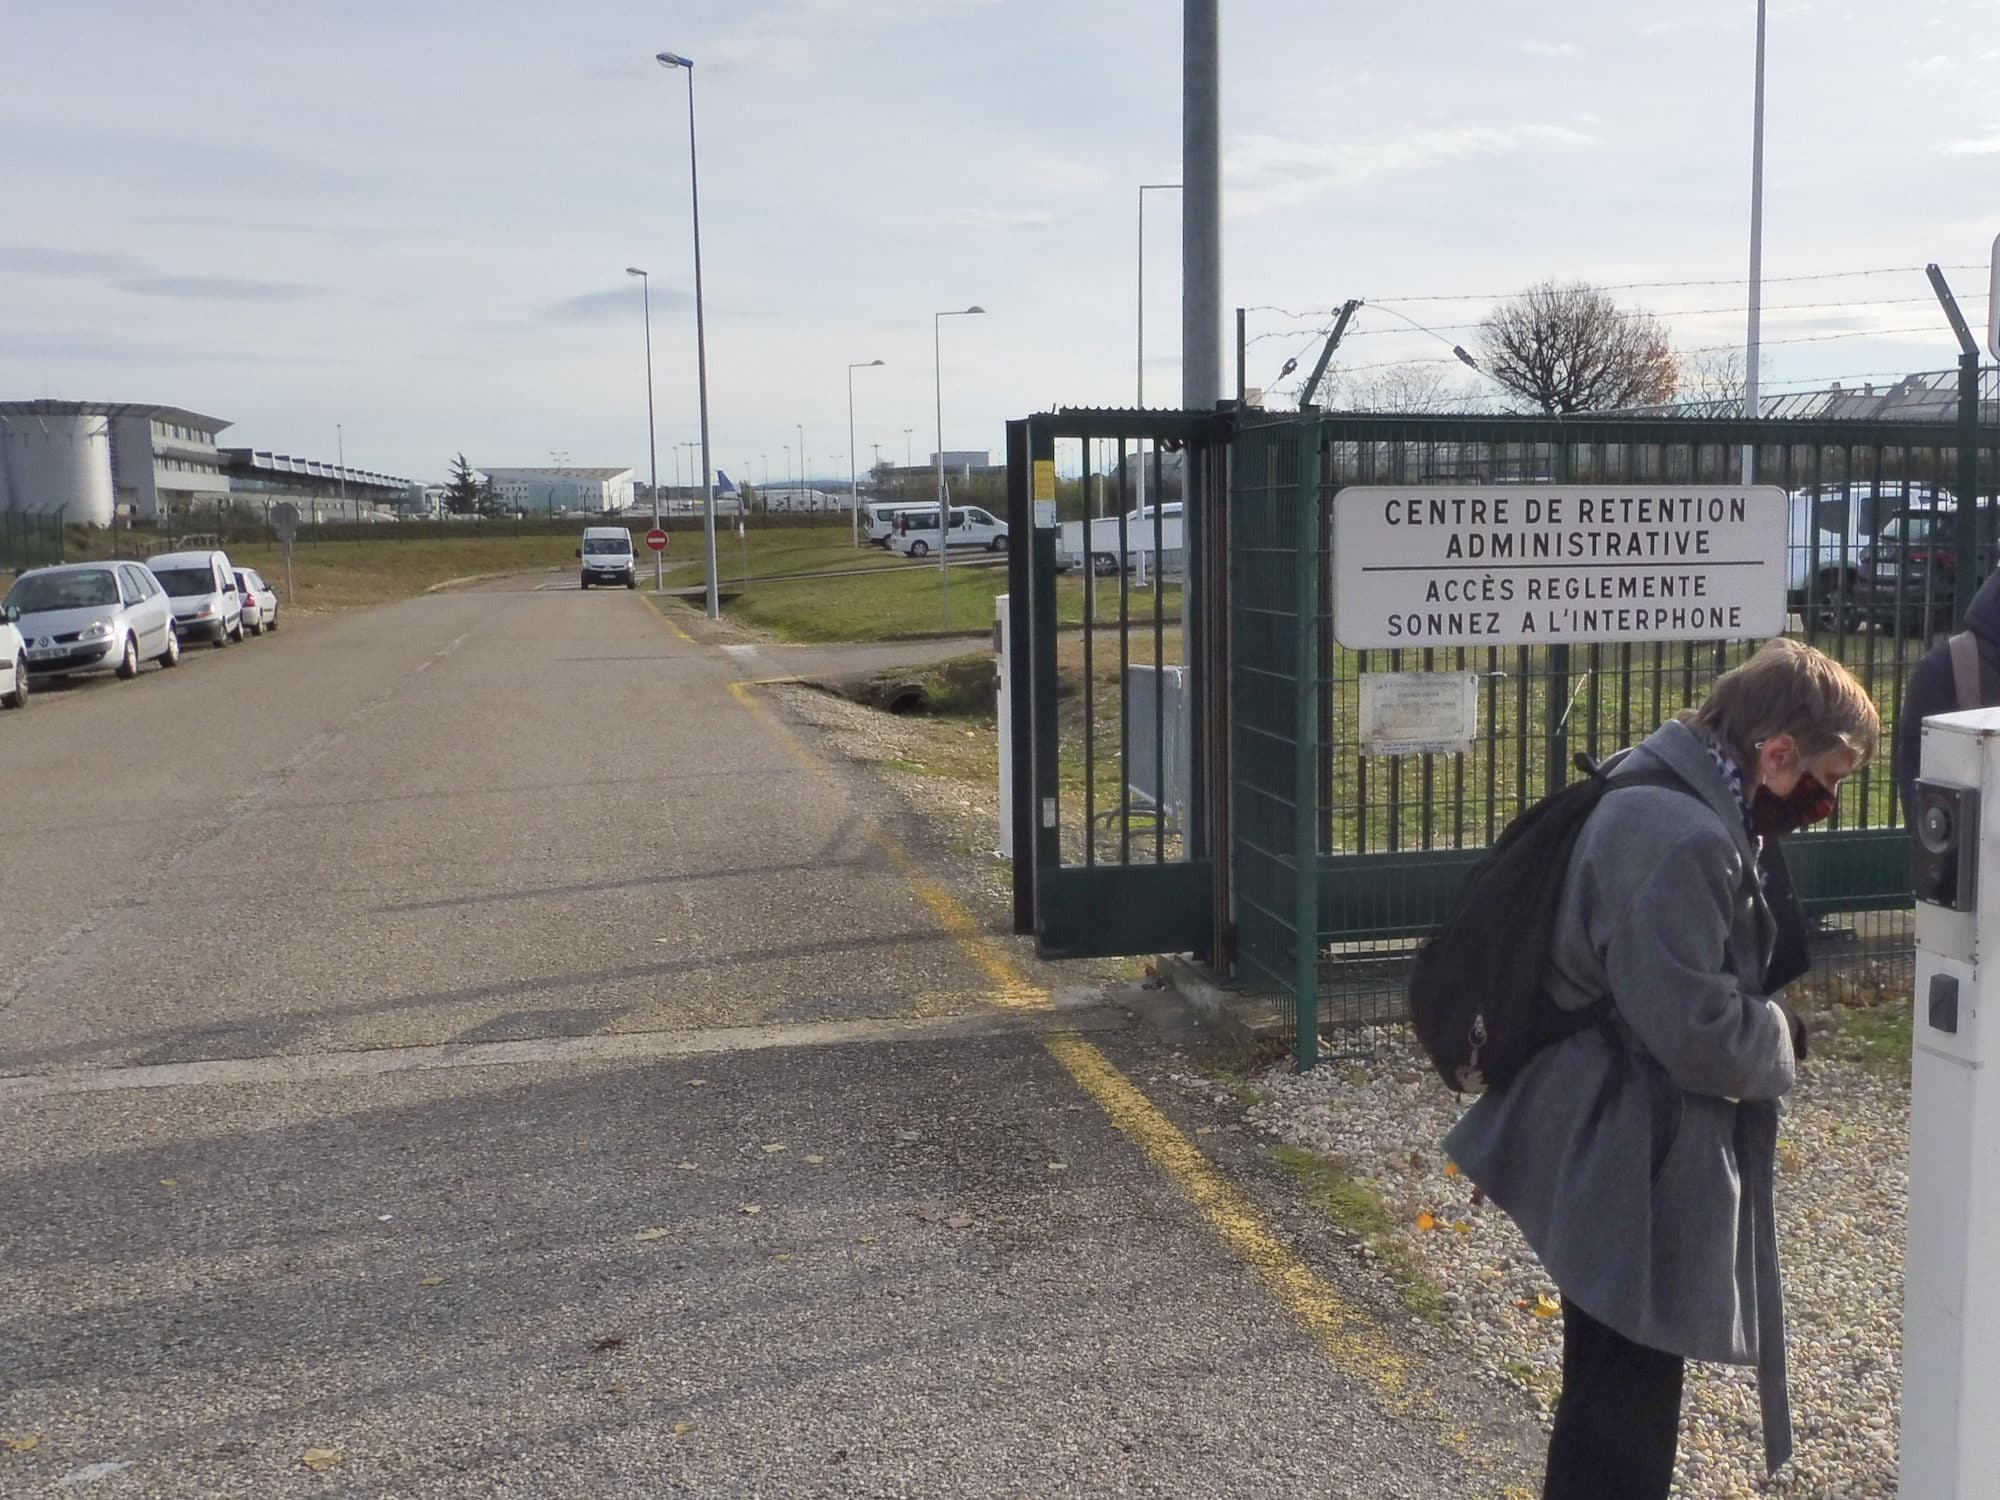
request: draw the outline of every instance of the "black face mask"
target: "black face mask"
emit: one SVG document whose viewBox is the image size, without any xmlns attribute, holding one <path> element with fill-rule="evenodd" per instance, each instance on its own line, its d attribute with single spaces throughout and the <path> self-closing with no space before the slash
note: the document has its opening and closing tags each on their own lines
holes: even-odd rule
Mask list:
<svg viewBox="0 0 2000 1500">
<path fill-rule="evenodd" d="M 1837 796 L 1809 772 L 1803 772 L 1791 793 L 1780 796 L 1761 784 L 1756 789 L 1750 805 L 1750 820 L 1754 832 L 1763 837 L 1780 837 L 1829 817 L 1835 809 Z"/>
</svg>

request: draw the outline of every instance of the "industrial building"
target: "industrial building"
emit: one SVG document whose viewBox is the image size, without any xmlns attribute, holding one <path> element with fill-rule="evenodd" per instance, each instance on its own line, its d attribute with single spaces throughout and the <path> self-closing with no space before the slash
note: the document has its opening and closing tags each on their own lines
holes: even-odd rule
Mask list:
<svg viewBox="0 0 2000 1500">
<path fill-rule="evenodd" d="M 221 449 L 231 502 L 256 509 L 285 499 L 295 504 L 306 523 L 366 518 L 385 509 L 392 512 L 408 507 L 412 482 L 408 479 L 331 463 L 246 448 Z"/>
<path fill-rule="evenodd" d="M 230 488 L 215 437 L 231 423 L 170 405 L 44 400 L 0 402 L 0 510 L 61 514 L 67 522 L 109 527 L 120 514 L 147 521 L 198 504 L 213 505 L 227 498 Z"/>
<path fill-rule="evenodd" d="M 529 514 L 559 514 L 576 511 L 600 514 L 628 510 L 634 503 L 634 471 L 630 468 L 580 467 L 546 467 L 500 468 L 482 466 L 478 471 L 493 482 L 507 508 Z"/>
</svg>

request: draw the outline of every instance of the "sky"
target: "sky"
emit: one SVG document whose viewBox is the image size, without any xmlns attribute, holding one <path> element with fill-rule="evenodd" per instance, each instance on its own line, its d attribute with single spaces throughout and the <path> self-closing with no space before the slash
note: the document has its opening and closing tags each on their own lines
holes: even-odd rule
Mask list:
<svg viewBox="0 0 2000 1500">
<path fill-rule="evenodd" d="M 851 381 L 859 466 L 933 452 L 941 392 L 944 447 L 1002 451 L 1005 420 L 1061 405 L 1126 406 L 1136 401 L 1138 184 L 1179 180 L 1180 7 L 1169 0 L 576 0 L 98 1 L 14 8 L 0 65 L 0 396 L 163 402 L 231 420 L 222 441 L 389 472 L 438 481 L 461 450 L 477 465 L 630 465 L 647 477 L 645 352 L 638 265 L 650 271 L 658 463 L 666 482 L 695 473 L 698 415 L 686 75 L 653 61 L 663 48 L 693 57 L 713 456 L 739 479 L 845 475 Z M 1425 0 L 1405 5 L 1229 2 L 1222 12 L 1224 302 L 1250 308 L 1249 384 L 1267 385 L 1349 296 L 1366 301 L 1340 354 L 1349 382 L 1397 361 L 1446 359 L 1496 299 L 1547 278 L 1591 280 L 1662 316 L 1686 351 L 1741 343 L 1746 290 L 1755 0 L 1685 0 L 1656 8 L 1562 0 Z M 1773 389 L 1948 368 L 1957 350 L 1919 268 L 1943 262 L 1976 327 L 1986 320 L 1987 267 L 2000 226 L 2000 0 L 1907 0 L 1890 7 L 1771 0 L 1766 144 L 1764 382 Z M 1146 195 L 1145 401 L 1177 405 L 1180 383 L 1179 195 Z M 978 303 L 988 315 L 944 320 L 940 368 L 933 367 L 932 313 Z"/>
</svg>

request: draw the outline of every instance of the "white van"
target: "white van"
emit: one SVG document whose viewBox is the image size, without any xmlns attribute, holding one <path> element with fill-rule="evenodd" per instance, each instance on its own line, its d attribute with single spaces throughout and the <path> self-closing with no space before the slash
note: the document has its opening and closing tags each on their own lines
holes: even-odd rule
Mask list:
<svg viewBox="0 0 2000 1500">
<path fill-rule="evenodd" d="M 219 549 L 160 554 L 147 559 L 147 565 L 169 597 L 176 634 L 182 639 L 210 639 L 218 646 L 244 639 L 241 592 L 230 559 Z"/>
<path fill-rule="evenodd" d="M 1008 544 L 1008 528 L 1004 523 L 977 506 L 953 506 L 950 511 L 950 533 L 947 546 L 954 549 L 976 548 L 993 552 L 1005 552 Z M 931 506 L 909 511 L 897 517 L 889 545 L 892 550 L 905 557 L 922 558 L 934 552 L 938 544 L 938 508 Z"/>
<path fill-rule="evenodd" d="M 587 590 L 594 584 L 622 585 L 632 590 L 637 588 L 636 558 L 631 531 L 624 527 L 585 527 L 577 556 L 581 560 L 580 587 Z"/>
<path fill-rule="evenodd" d="M 872 502 L 864 507 L 863 533 L 866 541 L 888 550 L 896 530 L 895 519 L 904 512 L 930 508 L 925 502 Z"/>
</svg>

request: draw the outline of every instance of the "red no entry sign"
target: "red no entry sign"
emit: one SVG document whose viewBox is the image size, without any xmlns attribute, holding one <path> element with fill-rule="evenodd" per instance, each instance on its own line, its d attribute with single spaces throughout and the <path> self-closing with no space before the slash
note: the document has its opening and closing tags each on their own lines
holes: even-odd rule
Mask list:
<svg viewBox="0 0 2000 1500">
<path fill-rule="evenodd" d="M 663 529 L 655 528 L 647 533 L 645 540 L 648 547 L 655 552 L 662 552 L 668 548 L 668 534 Z"/>
</svg>

